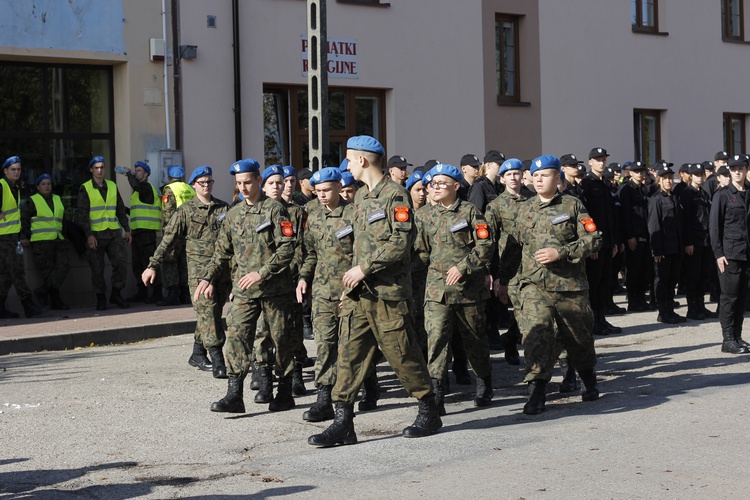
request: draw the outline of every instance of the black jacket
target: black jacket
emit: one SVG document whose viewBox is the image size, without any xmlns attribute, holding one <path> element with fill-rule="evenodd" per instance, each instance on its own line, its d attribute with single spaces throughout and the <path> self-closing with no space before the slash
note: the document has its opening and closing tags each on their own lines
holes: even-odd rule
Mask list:
<svg viewBox="0 0 750 500">
<path fill-rule="evenodd" d="M 702 189 L 697 189 L 690 185 L 683 190 L 680 198 L 680 202 L 683 212 L 684 232 L 685 246 L 695 246 L 706 247 L 710 246 L 709 229 L 710 210 L 711 204 L 708 193 Z"/>
<path fill-rule="evenodd" d="M 677 197 L 660 190 L 649 199 L 649 206 L 648 225 L 652 252 L 653 256 L 680 255 L 683 251 L 681 209 Z"/>
<path fill-rule="evenodd" d="M 747 261 L 749 255 L 748 248 L 750 244 L 748 237 L 748 220 L 750 216 L 750 205 L 748 201 L 748 190 L 750 186 L 746 182 L 744 191 L 738 191 L 733 183 L 724 188 L 719 190 L 715 193 L 712 203 L 710 215 L 710 238 L 715 258 L 725 257 L 729 260 Z"/>
<path fill-rule="evenodd" d="M 629 181 L 620 188 L 619 196 L 622 207 L 623 219 L 623 236 L 625 240 L 633 238 L 644 240 L 649 238 L 648 223 L 648 195 L 647 188 L 632 181 Z"/>
<path fill-rule="evenodd" d="M 486 176 L 481 176 L 475 180 L 468 193 L 468 201 L 473 204 L 483 213 L 485 212 L 486 206 L 500 194 L 504 191 L 504 187 L 499 181 L 499 179 L 495 182 L 490 181 Z"/>
<path fill-rule="evenodd" d="M 612 249 L 615 245 L 619 243 L 615 230 L 615 205 L 611 190 L 608 184 L 602 179 L 600 179 L 590 172 L 581 182 L 581 200 L 592 218 L 593 218 L 598 230 L 602 233 L 602 249 Z"/>
</svg>

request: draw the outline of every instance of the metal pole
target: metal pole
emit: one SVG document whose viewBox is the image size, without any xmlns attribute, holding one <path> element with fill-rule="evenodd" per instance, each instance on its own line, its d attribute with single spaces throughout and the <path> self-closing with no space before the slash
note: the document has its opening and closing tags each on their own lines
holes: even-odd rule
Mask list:
<svg viewBox="0 0 750 500">
<path fill-rule="evenodd" d="M 316 171 L 323 167 L 324 157 L 328 155 L 328 89 L 326 0 L 307 0 L 307 27 L 309 55 L 308 60 L 308 90 L 309 140 L 310 170 Z"/>
<path fill-rule="evenodd" d="M 165 46 L 165 54 L 163 66 L 164 98 L 165 119 L 166 135 L 166 149 L 171 149 L 170 111 L 169 107 L 168 76 L 167 38 L 166 36 L 167 32 L 166 7 L 166 0 L 162 0 L 162 20 L 163 38 Z"/>
</svg>

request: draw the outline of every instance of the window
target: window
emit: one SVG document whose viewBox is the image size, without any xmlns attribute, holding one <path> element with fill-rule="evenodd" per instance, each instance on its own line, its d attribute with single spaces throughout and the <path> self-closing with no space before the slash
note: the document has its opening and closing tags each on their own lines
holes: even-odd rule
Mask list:
<svg viewBox="0 0 750 500">
<path fill-rule="evenodd" d="M 384 7 L 388 7 L 391 5 L 388 3 L 381 3 L 380 0 L 337 0 L 338 3 L 352 4 L 369 5 Z"/>
<path fill-rule="evenodd" d="M 657 161 L 662 158 L 661 147 L 660 120 L 661 110 L 636 109 L 634 112 L 634 154 L 635 160 L 645 162 L 648 166 L 652 165 Z"/>
<path fill-rule="evenodd" d="M 519 32 L 519 17 L 502 14 L 497 14 L 495 25 L 495 38 L 497 95 L 498 103 L 520 102 L 519 46 Z"/>
<path fill-rule="evenodd" d="M 631 8 L 632 26 L 634 31 L 658 32 L 658 0 L 631 0 Z"/>
<path fill-rule="evenodd" d="M 722 18 L 722 33 L 723 39 L 733 41 L 731 40 L 744 41 L 743 0 L 721 0 Z"/>
<path fill-rule="evenodd" d="M 747 115 L 736 113 L 724 113 L 723 118 L 723 126 L 724 148 L 730 155 L 739 154 L 743 154 L 747 151 L 745 138 L 746 136 L 745 124 Z"/>
</svg>

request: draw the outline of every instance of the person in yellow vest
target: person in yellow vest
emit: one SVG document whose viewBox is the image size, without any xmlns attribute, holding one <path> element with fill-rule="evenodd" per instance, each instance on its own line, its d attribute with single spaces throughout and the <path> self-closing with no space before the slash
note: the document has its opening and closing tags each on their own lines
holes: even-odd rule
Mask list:
<svg viewBox="0 0 750 500">
<path fill-rule="evenodd" d="M 109 257 L 112 267 L 110 303 L 126 309 L 130 305 L 120 293 L 125 285 L 127 269 L 127 251 L 126 244 L 131 244 L 131 233 L 124 203 L 117 190 L 116 184 L 112 181 L 105 179 L 105 159 L 101 156 L 94 156 L 88 165 L 93 178 L 81 185 L 78 198 L 78 220 L 87 237 L 87 255 L 91 270 L 92 282 L 97 301 L 96 310 L 103 310 L 107 309 L 106 292 L 106 285 L 104 277 L 105 255 Z"/>
<path fill-rule="evenodd" d="M 190 303 L 190 295 L 188 285 L 188 271 L 186 255 L 186 245 L 184 236 L 178 236 L 165 254 L 160 268 L 162 275 L 163 286 L 167 291 L 167 295 L 156 305 L 163 306 L 179 305 Z M 169 182 L 162 187 L 162 196 L 164 225 L 167 225 L 176 211 L 181 205 L 195 197 L 195 192 L 191 185 L 184 182 L 185 171 L 181 165 L 171 165 L 167 170 Z"/>
<path fill-rule="evenodd" d="M 149 298 L 147 286 L 141 281 L 141 274 L 148 267 L 150 258 L 155 252 L 157 245 L 157 235 L 162 229 L 162 201 L 158 192 L 148 180 L 151 173 L 150 167 L 147 163 L 136 160 L 133 171 L 127 169 L 124 173 L 133 191 L 130 201 L 130 221 L 132 238 L 131 249 L 132 268 L 138 292 L 127 300 L 131 302 L 156 303 L 162 299 L 162 283 L 160 273 L 155 277 L 154 283 L 150 285 L 152 293 Z"/>
<path fill-rule="evenodd" d="M 19 314 L 6 310 L 5 303 L 11 286 L 15 287 L 17 295 L 21 302 L 26 317 L 34 317 L 42 314 L 46 311 L 34 302 L 32 293 L 26 281 L 22 247 L 19 238 L 21 229 L 20 204 L 20 189 L 18 184 L 21 174 L 21 159 L 17 156 L 10 156 L 3 164 L 3 176 L 0 180 L 0 319 L 9 319 L 18 318 Z"/>
<path fill-rule="evenodd" d="M 39 301 L 45 306 L 48 302 L 52 310 L 68 310 L 69 306 L 60 298 L 60 289 L 69 271 L 70 264 L 68 252 L 68 244 L 63 235 L 63 226 L 64 208 L 61 198 L 57 195 L 52 193 L 52 181 L 50 175 L 45 173 L 39 176 L 35 182 L 37 193 L 31 196 L 28 203 L 23 204 L 21 212 L 21 241 L 23 245 L 31 248 L 38 269 L 43 279 L 43 285 L 34 292 Z"/>
</svg>

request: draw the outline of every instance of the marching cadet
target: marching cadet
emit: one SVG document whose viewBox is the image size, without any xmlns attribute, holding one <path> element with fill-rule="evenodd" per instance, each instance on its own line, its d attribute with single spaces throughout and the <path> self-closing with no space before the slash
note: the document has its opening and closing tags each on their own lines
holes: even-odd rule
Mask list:
<svg viewBox="0 0 750 500">
<path fill-rule="evenodd" d="M 713 199 L 714 194 L 720 188 L 720 180 L 718 172 L 713 172 L 714 169 L 718 169 L 722 167 L 727 167 L 730 158 L 728 153 L 725 151 L 720 151 L 715 154 L 713 163 L 708 161 L 704 163 L 704 168 L 707 173 L 707 178 L 702 187 L 709 195 L 710 199 Z"/>
<path fill-rule="evenodd" d="M 190 293 L 188 281 L 188 270 L 184 237 L 177 236 L 164 257 L 160 267 L 163 287 L 167 290 L 167 295 L 157 302 L 157 306 L 168 306 L 185 304 L 190 301 Z M 169 182 L 162 187 L 163 221 L 164 227 L 168 224 L 176 210 L 183 204 L 195 196 L 195 191 L 190 185 L 184 182 L 185 171 L 181 165 L 173 165 L 168 167 L 167 172 Z"/>
<path fill-rule="evenodd" d="M 475 205 L 483 214 L 486 206 L 502 192 L 503 187 L 498 178 L 498 172 L 500 165 L 505 159 L 505 154 L 496 150 L 490 150 L 485 154 L 482 165 L 479 170 L 479 176 L 469 190 L 468 195 L 468 201 Z"/>
<path fill-rule="evenodd" d="M 294 229 L 286 208 L 280 203 L 265 196 L 261 189 L 260 165 L 254 159 L 248 158 L 234 163 L 230 170 L 244 200 L 229 211 L 221 227 L 212 258 L 194 294 L 195 301 L 202 293 L 207 299 L 213 295 L 212 285 L 232 261 L 233 285 L 232 291 L 233 299 L 227 317 L 227 340 L 228 388 L 225 397 L 211 405 L 211 410 L 218 412 L 244 413 L 243 384 L 251 364 L 252 342 L 261 313 L 268 326 L 274 346 L 276 358 L 274 364 L 264 362 L 258 363 L 262 388 L 271 386 L 271 370 L 273 365 L 279 379 L 276 397 L 269 404 L 269 411 L 285 411 L 295 406 L 292 390 L 293 352 L 294 344 L 292 332 L 293 286 L 289 267 L 295 252 Z"/>
<path fill-rule="evenodd" d="M 750 215 L 750 202 L 746 177 L 748 166 L 743 155 L 734 155 L 728 162 L 731 179 L 731 183 L 726 187 L 717 190 L 712 203 L 710 215 L 710 239 L 719 272 L 720 294 L 719 317 L 723 340 L 721 351 L 734 354 L 750 353 L 750 345 L 742 339 L 742 331 L 748 292 L 750 249 L 748 242 L 748 219 Z"/>
<path fill-rule="evenodd" d="M 683 227 L 681 208 L 677 199 L 671 192 L 674 184 L 674 171 L 670 168 L 672 164 L 660 159 L 654 166 L 657 174 L 657 180 L 660 190 L 649 199 L 648 224 L 651 249 L 655 264 L 655 280 L 654 285 L 658 310 L 657 321 L 669 324 L 683 323 L 687 319 L 674 313 L 674 304 L 675 288 L 680 272 L 682 255 L 684 248 L 682 231 Z"/>
<path fill-rule="evenodd" d="M 315 370 L 315 381 L 317 388 L 317 401 L 303 415 L 304 420 L 314 422 L 329 420 L 334 417 L 331 393 L 336 380 L 336 368 L 339 340 L 340 299 L 344 289 L 342 277 L 351 266 L 353 246 L 353 234 L 354 206 L 340 197 L 341 185 L 341 172 L 335 168 L 329 167 L 316 172 L 310 180 L 317 197 L 320 208 L 310 212 L 304 234 L 305 258 L 300 270 L 296 293 L 297 302 L 301 304 L 312 288 L 312 309 L 315 320 L 313 326 L 317 348 L 317 356 Z"/>
<path fill-rule="evenodd" d="M 462 336 L 467 357 L 477 376 L 474 406 L 489 406 L 493 396 L 488 342 L 485 330 L 485 301 L 490 296 L 485 281 L 493 247 L 487 221 L 475 206 L 458 198 L 458 191 L 463 176 L 455 166 L 439 164 L 431 169 L 433 187 L 437 204 L 425 218 L 420 218 L 416 246 L 416 255 L 428 267 L 424 306 L 424 316 L 428 345 L 428 366 L 439 414 L 445 415 L 443 380 L 446 376 L 449 346 L 454 329 Z"/>
<path fill-rule="evenodd" d="M 187 260 L 190 289 L 193 293 L 204 274 L 214 252 L 215 243 L 229 207 L 227 203 L 212 196 L 214 182 L 211 167 L 203 166 L 197 168 L 190 177 L 189 184 L 195 195 L 180 206 L 164 229 L 164 237 L 151 258 L 147 269 L 142 272 L 141 279 L 144 284 L 150 284 L 155 279 L 157 268 L 163 265 L 174 246 L 184 244 Z M 226 268 L 213 282 L 213 293 L 211 297 L 198 296 L 192 302 L 196 315 L 196 326 L 192 353 L 188 361 L 189 365 L 204 371 L 212 371 L 214 378 L 227 378 L 227 373 L 222 349 L 225 342 L 225 334 L 222 321 L 222 311 L 231 289 L 230 273 Z M 212 357 L 209 361 L 207 353 Z"/>
<path fill-rule="evenodd" d="M 388 159 L 386 167 L 388 174 L 393 181 L 403 186 L 405 186 L 409 174 L 407 170 L 408 166 L 414 166 L 409 164 L 403 156 L 395 155 Z"/>
<path fill-rule="evenodd" d="M 427 361 L 427 334 L 425 329 L 423 305 L 427 275 L 427 266 L 422 263 L 413 252 L 411 260 L 411 274 L 413 293 L 413 306 L 412 310 L 416 333 L 420 349 Z M 419 228 L 419 223 L 420 215 L 425 213 L 421 208 L 429 205 L 425 205 L 426 201 L 426 189 L 422 181 L 424 177 L 424 173 L 419 171 L 414 171 L 407 180 L 405 187 L 410 196 L 412 206 L 415 216 L 415 223 Z"/>
<path fill-rule="evenodd" d="M 342 178 L 341 181 L 342 187 L 340 195 L 345 200 L 351 203 L 353 200 L 358 188 L 357 182 L 349 171 L 345 171 L 341 173 Z"/>
<path fill-rule="evenodd" d="M 124 204 L 115 183 L 105 178 L 105 159 L 101 156 L 94 156 L 88 165 L 93 178 L 81 185 L 77 204 L 79 222 L 87 236 L 88 258 L 91 271 L 92 283 L 97 297 L 96 310 L 103 310 L 107 309 L 106 286 L 104 278 L 105 254 L 109 257 L 112 267 L 112 271 L 110 303 L 122 308 L 129 308 L 129 303 L 122 297 L 121 292 L 125 285 L 127 270 L 127 246 L 132 242 L 130 228 Z M 124 240 L 122 235 L 124 230 Z"/>
<path fill-rule="evenodd" d="M 473 154 L 467 154 L 462 156 L 459 166 L 463 175 L 463 180 L 458 194 L 461 199 L 468 202 L 468 194 L 471 187 L 479 176 L 479 172 L 481 164 L 477 156 Z"/>
<path fill-rule="evenodd" d="M 575 155 L 571 154 L 565 154 L 560 157 L 561 169 L 567 183 L 567 187 L 564 192 L 565 193 L 576 197 L 580 199 L 581 195 L 581 190 L 579 172 L 579 166 L 582 166 L 583 162 L 577 159 Z"/>
<path fill-rule="evenodd" d="M 334 422 L 323 432 L 309 437 L 308 444 L 321 447 L 356 443 L 357 439 L 353 424 L 353 403 L 359 388 L 367 375 L 378 345 L 408 393 L 419 400 L 418 415 L 414 423 L 403 431 L 403 437 L 421 437 L 433 434 L 442 427 L 427 367 L 415 341 L 409 300 L 412 295 L 409 258 L 416 234 L 407 191 L 382 173 L 383 146 L 370 136 L 354 136 L 347 141 L 347 159 L 354 178 L 365 183 L 369 189 L 358 191 L 355 200 L 354 241 L 352 267 L 344 274 L 342 282 L 347 289 L 342 305 L 336 382 L 332 394 L 335 410 Z"/>
<path fill-rule="evenodd" d="M 520 308 L 517 318 L 523 338 L 526 367 L 525 381 L 529 383 L 530 396 L 522 411 L 529 415 L 540 414 L 546 407 L 546 386 L 551 377 L 558 349 L 555 334 L 555 325 L 563 347 L 567 350 L 569 363 L 577 370 L 584 384 L 582 401 L 598 400 L 599 395 L 594 368 L 596 364 L 596 355 L 591 331 L 594 319 L 588 296 L 589 291 L 585 268 L 585 259 L 601 247 L 601 235 L 582 203 L 574 197 L 559 193 L 556 189 L 560 174 L 560 161 L 552 155 L 543 155 L 532 161 L 531 169 L 537 196 L 520 205 L 518 223 L 509 228 L 512 234 L 522 246 L 521 267 L 509 286 L 517 288 L 517 302 Z"/>
</svg>

